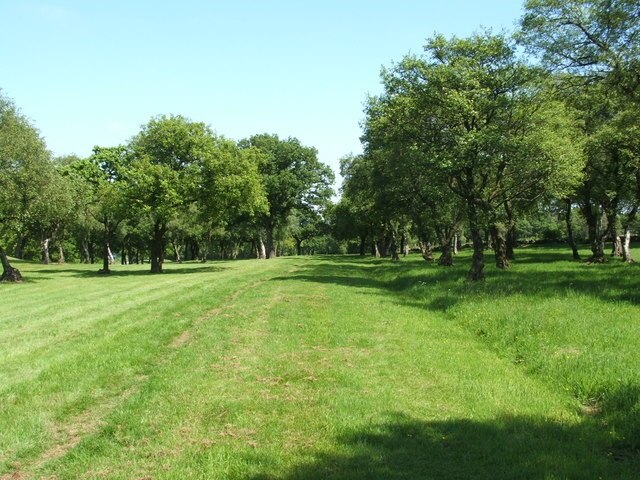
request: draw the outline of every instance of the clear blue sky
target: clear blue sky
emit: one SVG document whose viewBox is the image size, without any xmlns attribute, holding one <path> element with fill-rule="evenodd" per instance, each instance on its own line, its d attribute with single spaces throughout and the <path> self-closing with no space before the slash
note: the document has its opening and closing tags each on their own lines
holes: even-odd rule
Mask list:
<svg viewBox="0 0 640 480">
<path fill-rule="evenodd" d="M 209 124 L 218 134 L 237 139 L 264 132 L 297 137 L 304 144 L 318 148 L 320 160 L 337 169 L 338 159 L 345 154 L 361 152 L 359 140 L 363 103 L 367 95 L 380 93 L 379 71 L 408 53 L 421 53 L 425 40 L 436 32 L 464 37 L 483 27 L 512 29 L 521 13 L 521 0 L 217 0 L 152 0 L 0 0 L 0 89 L 15 102 L 41 132 L 55 156 L 70 153 L 87 156 L 94 145 L 111 146 L 127 142 L 153 114 L 178 114 Z"/>
</svg>

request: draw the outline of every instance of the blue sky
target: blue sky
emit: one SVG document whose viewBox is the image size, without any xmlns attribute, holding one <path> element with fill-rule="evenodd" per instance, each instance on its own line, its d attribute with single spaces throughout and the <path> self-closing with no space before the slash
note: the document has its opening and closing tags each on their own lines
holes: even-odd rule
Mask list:
<svg viewBox="0 0 640 480">
<path fill-rule="evenodd" d="M 512 29 L 521 13 L 522 2 L 518 0 L 342 0 L 234 0 L 129 1 L 111 0 L 61 1 L 0 0 L 0 89 L 15 102 L 41 132 L 54 154 L 89 155 L 94 145 L 111 146 L 127 142 L 155 114 L 178 114 L 209 124 L 217 133 L 236 140 L 264 132 L 296 137 L 304 144 L 318 148 L 320 160 L 337 169 L 340 156 L 360 152 L 360 123 L 366 95 L 380 93 L 379 71 L 409 53 L 421 53 L 425 40 L 436 32 L 464 37 L 483 27 Z"/>
</svg>

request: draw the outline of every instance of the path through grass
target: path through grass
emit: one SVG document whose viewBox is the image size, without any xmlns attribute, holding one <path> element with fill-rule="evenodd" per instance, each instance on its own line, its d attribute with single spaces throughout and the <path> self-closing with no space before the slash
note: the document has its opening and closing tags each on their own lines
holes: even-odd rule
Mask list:
<svg viewBox="0 0 640 480">
<path fill-rule="evenodd" d="M 567 261 L 564 251 L 525 250 L 512 270 L 492 273 L 486 282 L 474 286 L 463 281 L 467 258 L 448 271 L 412 258 L 398 263 L 353 257 L 289 258 L 265 262 L 251 261 L 169 265 L 165 275 L 149 276 L 145 267 L 125 266 L 108 278 L 92 274 L 93 267 L 19 265 L 30 280 L 23 285 L 0 285 L 9 306 L 0 315 L 0 478 L 236 478 L 241 479 L 400 478 L 638 478 L 638 449 L 640 361 L 639 268 L 634 265 L 587 266 Z"/>
</svg>

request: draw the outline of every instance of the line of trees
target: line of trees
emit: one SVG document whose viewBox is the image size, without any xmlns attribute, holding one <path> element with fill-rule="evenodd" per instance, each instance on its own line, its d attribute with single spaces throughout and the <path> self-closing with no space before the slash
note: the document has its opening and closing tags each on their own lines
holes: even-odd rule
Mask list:
<svg viewBox="0 0 640 480">
<path fill-rule="evenodd" d="M 332 205 L 332 169 L 318 161 L 316 150 L 294 139 L 262 134 L 236 142 L 214 134 L 208 126 L 176 115 L 152 118 L 126 146 L 96 147 L 89 159 L 70 156 L 52 159 L 41 136 L 8 98 L 0 94 L 0 257 L 3 267 L 2 280 L 20 281 L 20 272 L 9 264 L 8 251 L 18 258 L 33 257 L 35 251 L 48 264 L 51 251 L 62 262 L 67 252 L 87 263 L 102 259 L 102 273 L 108 273 L 116 251 L 123 263 L 149 261 L 151 272 L 160 274 L 166 254 L 176 260 L 247 257 L 270 258 L 282 253 L 337 252 L 347 243 L 359 252 L 399 259 L 400 253 L 416 245 L 427 260 L 439 249 L 439 265 L 452 266 L 456 250 L 464 243 L 474 248 L 469 280 L 484 279 L 485 249 L 493 249 L 497 268 L 509 268 L 517 240 L 543 235 L 557 239 L 562 230 L 577 259 L 576 241 L 582 231 L 591 248 L 590 262 L 605 262 L 604 241 L 612 241 L 612 255 L 631 262 L 630 243 L 640 204 L 640 9 L 636 0 L 527 0 L 519 31 L 512 35 L 487 31 L 464 38 L 431 37 L 421 56 L 407 56 L 381 73 L 383 94 L 367 98 L 362 139 L 364 153 L 341 159 L 342 197 Z"/>
<path fill-rule="evenodd" d="M 259 134 L 238 143 L 214 134 L 207 125 L 178 116 L 161 116 L 151 119 L 127 145 L 115 147 L 95 147 L 89 159 L 69 156 L 52 159 L 41 136 L 8 98 L 0 96 L 0 253 L 3 267 L 2 281 L 21 281 L 21 273 L 10 264 L 6 248 L 11 245 L 14 257 L 23 258 L 36 247 L 43 263 L 50 263 L 50 250 L 57 250 L 57 261 L 65 262 L 64 250 L 69 248 L 89 264 L 102 257 L 102 273 L 109 273 L 115 251 L 119 252 L 122 263 L 149 261 L 151 273 L 161 273 L 167 251 L 179 262 L 184 258 L 207 260 L 212 243 L 216 243 L 223 257 L 234 258 L 242 253 L 260 258 L 270 258 L 276 256 L 279 236 L 287 229 L 297 236 L 298 254 L 308 236 L 304 229 L 317 233 L 325 228 L 325 212 L 330 202 L 334 178 L 330 168 L 318 161 L 316 149 L 302 145 L 296 138 L 281 139 L 275 135 Z"/>
<path fill-rule="evenodd" d="M 493 248 L 497 268 L 507 268 L 513 257 L 519 222 L 542 209 L 564 209 L 569 242 L 578 257 L 573 231 L 573 211 L 578 210 L 586 221 L 593 262 L 605 262 L 604 241 L 607 236 L 613 242 L 613 254 L 631 262 L 629 244 L 640 200 L 640 153 L 638 87 L 640 80 L 640 10 L 636 0 L 528 0 L 519 33 L 512 35 L 482 32 L 465 39 L 436 35 L 427 42 L 422 56 L 407 56 L 380 75 L 385 92 L 366 101 L 362 155 L 344 158 L 341 168 L 345 181 L 337 211 L 342 216 L 343 236 L 359 237 L 361 254 L 368 238 L 374 253 L 397 258 L 408 231 L 417 238 L 425 259 L 431 259 L 431 245 L 439 245 L 441 265 L 451 265 L 457 238 L 464 234 L 474 248 L 469 280 L 484 278 L 484 250 L 488 242 Z"/>
</svg>

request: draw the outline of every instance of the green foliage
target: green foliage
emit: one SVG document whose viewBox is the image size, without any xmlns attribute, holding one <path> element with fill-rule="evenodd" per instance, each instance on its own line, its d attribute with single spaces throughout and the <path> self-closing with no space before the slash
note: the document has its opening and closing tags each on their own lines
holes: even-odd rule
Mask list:
<svg viewBox="0 0 640 480">
<path fill-rule="evenodd" d="M 266 212 L 267 208 L 267 202 L 258 168 L 263 161 L 261 157 L 261 152 L 256 149 L 240 149 L 233 141 L 217 137 L 207 154 L 202 156 L 198 164 L 200 178 L 198 195 L 203 214 L 211 225 L 219 226 L 225 223 L 234 223 L 240 219 L 251 218 Z"/>
<path fill-rule="evenodd" d="M 640 48 L 638 40 L 640 33 L 640 19 L 636 0 L 526 0 L 525 5 L 525 14 L 521 20 L 522 28 L 520 39 L 535 53 L 540 53 L 549 66 L 592 79 L 604 80 L 615 89 L 637 98 L 640 67 Z"/>
<path fill-rule="evenodd" d="M 297 139 L 291 138 L 284 140 L 279 139 L 277 135 L 262 134 L 254 136 L 239 143 L 244 148 L 254 147 L 263 155 L 259 165 L 259 169 L 267 195 L 270 217 L 275 224 L 283 222 L 294 207 L 302 207 L 312 208 L 327 201 L 332 193 L 331 187 L 334 177 L 330 168 L 318 161 L 316 148 L 302 146 Z"/>
<path fill-rule="evenodd" d="M 31 217 L 34 202 L 40 199 L 43 191 L 53 173 L 53 166 L 50 161 L 50 155 L 39 133 L 19 111 L 12 101 L 0 94 L 0 185 L 0 226 L 5 234 L 9 231 L 22 230 Z"/>
<path fill-rule="evenodd" d="M 332 169 L 318 161 L 316 148 L 303 146 L 296 138 L 281 140 L 277 135 L 261 134 L 242 140 L 239 144 L 242 149 L 254 151 L 253 156 L 257 161 L 262 184 L 266 193 L 267 209 L 260 222 L 267 233 L 267 254 L 269 258 L 275 255 L 275 243 L 274 236 L 279 228 L 285 227 L 288 217 L 295 208 L 302 210 L 320 211 L 327 205 L 333 192 L 331 186 L 334 180 Z"/>
<path fill-rule="evenodd" d="M 503 235 L 513 227 L 515 213 L 527 209 L 541 199 L 549 199 L 572 192 L 581 179 L 583 166 L 582 141 L 577 117 L 564 103 L 555 99 L 546 87 L 546 73 L 517 56 L 513 39 L 485 32 L 468 38 L 446 38 L 438 34 L 427 42 L 424 57 L 407 56 L 390 70 L 383 70 L 382 76 L 385 93 L 379 97 L 368 99 L 364 139 L 368 168 L 369 182 L 361 181 L 386 219 L 407 213 L 424 243 L 432 234 L 438 238 L 443 249 L 448 251 L 455 233 L 466 216 L 477 255 L 469 278 L 481 279 L 483 266 L 481 229 L 488 224 L 493 225 L 492 232 L 500 237 L 497 225 L 504 223 Z M 450 259 L 443 258 L 442 264 L 451 264 Z"/>
</svg>

